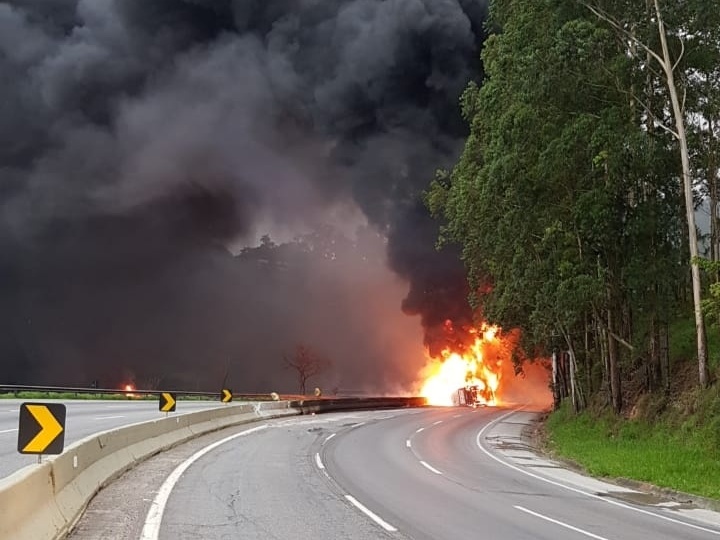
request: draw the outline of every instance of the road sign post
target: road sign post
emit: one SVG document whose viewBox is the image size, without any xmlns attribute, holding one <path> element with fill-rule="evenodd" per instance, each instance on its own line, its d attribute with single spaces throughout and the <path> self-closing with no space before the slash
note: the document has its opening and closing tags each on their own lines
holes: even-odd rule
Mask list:
<svg viewBox="0 0 720 540">
<path fill-rule="evenodd" d="M 168 392 L 164 392 L 160 394 L 159 405 L 159 411 L 167 413 L 176 411 L 176 394 Z"/>
<path fill-rule="evenodd" d="M 64 404 L 38 403 L 24 403 L 20 405 L 19 414 L 18 442 L 17 447 L 19 453 L 26 454 L 37 454 L 39 462 L 43 454 L 61 454 L 64 448 L 66 409 Z"/>
</svg>

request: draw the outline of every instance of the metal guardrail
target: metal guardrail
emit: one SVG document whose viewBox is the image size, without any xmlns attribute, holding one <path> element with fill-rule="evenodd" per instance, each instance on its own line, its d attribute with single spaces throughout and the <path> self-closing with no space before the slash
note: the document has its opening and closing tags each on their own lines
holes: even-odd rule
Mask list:
<svg viewBox="0 0 720 540">
<path fill-rule="evenodd" d="M 233 393 L 233 399 L 241 401 L 272 401 L 278 399 L 291 402 L 291 406 L 297 407 L 305 413 L 370 408 L 390 408 L 417 407 L 426 405 L 426 399 L 421 397 L 359 397 L 325 396 L 321 397 L 294 395 L 280 395 L 269 393 L 258 394 L 250 393 Z M 219 400 L 222 392 L 211 392 L 165 389 L 154 390 L 136 389 L 131 390 L 100 388 L 25 385 L 0 385 L 0 394 L 19 394 L 24 392 L 62 393 L 69 394 L 110 394 L 124 396 L 130 399 L 139 396 L 157 396 L 163 392 L 170 392 L 179 396 L 205 397 Z"/>
<path fill-rule="evenodd" d="M 191 396 L 215 398 L 220 399 L 221 392 L 190 391 L 184 390 L 162 389 L 154 390 L 134 389 L 130 390 L 120 389 L 77 387 L 47 386 L 27 385 L 4 385 L 0 384 L 0 393 L 13 394 L 17 394 L 25 392 L 63 393 L 86 394 L 108 394 L 123 395 L 129 398 L 136 396 L 150 396 L 157 395 L 163 392 L 170 392 L 180 396 Z M 245 398 L 258 400 L 261 399 L 272 400 L 271 394 L 235 394 L 234 392 L 233 397 L 237 399 Z"/>
</svg>

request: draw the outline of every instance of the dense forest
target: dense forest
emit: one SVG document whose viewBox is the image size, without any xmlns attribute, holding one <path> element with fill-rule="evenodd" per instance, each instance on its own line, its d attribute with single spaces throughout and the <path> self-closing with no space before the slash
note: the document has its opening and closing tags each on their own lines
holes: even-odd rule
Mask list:
<svg viewBox="0 0 720 540">
<path fill-rule="evenodd" d="M 439 242 L 460 242 L 474 292 L 471 299 L 489 321 L 523 330 L 525 350 L 531 355 L 555 356 L 564 378 L 563 391 L 556 389 L 556 400 L 568 395 L 578 410 L 593 396 L 601 396 L 617 413 L 623 409 L 623 391 L 628 386 L 645 391 L 666 390 L 675 375 L 669 357 L 672 321 L 694 314 L 698 386 L 711 384 L 714 358 L 708 358 L 706 327 L 716 333 L 720 301 L 720 174 L 720 10 L 703 0 L 494 0 L 482 57 L 486 77 L 482 85 L 471 83 L 462 96 L 460 107 L 471 129 L 463 153 L 452 170 L 440 172 L 426 195 L 428 207 L 445 221 Z M 696 217 L 709 211 L 709 227 L 697 227 Z"/>
</svg>

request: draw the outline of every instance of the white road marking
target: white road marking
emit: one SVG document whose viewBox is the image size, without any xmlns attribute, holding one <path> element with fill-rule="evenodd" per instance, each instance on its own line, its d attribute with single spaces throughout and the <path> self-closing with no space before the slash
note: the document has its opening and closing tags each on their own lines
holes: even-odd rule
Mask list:
<svg viewBox="0 0 720 540">
<path fill-rule="evenodd" d="M 365 424 L 367 422 L 360 422 L 355 424 L 351 427 L 353 428 L 356 428 L 361 426 Z"/>
<path fill-rule="evenodd" d="M 152 503 L 146 517 L 143 529 L 141 533 L 140 540 L 158 540 L 164 511 L 170 495 L 175 485 L 186 470 L 196 461 L 208 453 L 221 445 L 239 437 L 268 428 L 267 423 L 259 426 L 240 432 L 220 440 L 198 451 L 174 469 L 162 485 Z"/>
<path fill-rule="evenodd" d="M 0 434 L 4 433 L 17 432 L 18 430 L 18 428 L 11 428 L 13 429 L 0 430 Z"/>
<path fill-rule="evenodd" d="M 420 432 L 424 431 L 424 429 L 426 428 L 422 427 L 418 429 L 417 428 L 416 433 L 420 433 Z"/>
<path fill-rule="evenodd" d="M 407 448 L 411 448 L 412 446 L 411 440 L 409 439 L 407 439 L 406 442 L 406 446 Z"/>
<path fill-rule="evenodd" d="M 398 530 L 395 527 L 385 521 L 376 514 L 363 505 L 353 497 L 350 495 L 345 495 L 346 499 L 356 507 L 384 529 L 389 532 L 394 532 Z"/>
<path fill-rule="evenodd" d="M 118 415 L 114 416 L 104 416 L 94 418 L 97 420 L 105 420 L 112 419 L 125 418 L 125 416 L 123 415 Z"/>
<path fill-rule="evenodd" d="M 328 442 L 331 439 L 336 436 L 336 433 L 332 433 L 324 440 L 322 444 L 324 444 Z"/>
<path fill-rule="evenodd" d="M 434 421 L 433 425 L 437 425 L 443 423 L 443 420 L 439 420 L 435 422 Z"/>
<path fill-rule="evenodd" d="M 452 417 L 454 418 L 458 418 L 462 416 L 461 414 L 457 414 Z"/>
<path fill-rule="evenodd" d="M 579 533 L 591 538 L 598 540 L 608 540 L 607 538 L 599 536 L 584 530 L 561 521 L 557 520 L 536 512 L 527 509 L 521 506 L 516 505 L 514 508 L 531 515 L 544 520 Z"/>
<path fill-rule="evenodd" d="M 427 462 L 420 460 L 420 463 L 429 470 L 436 474 L 441 475 L 442 475 L 442 472 L 436 469 L 427 463 Z"/>
<path fill-rule="evenodd" d="M 487 424 L 479 431 L 476 437 L 476 443 L 480 450 L 492 459 L 507 467 L 523 474 L 541 481 L 603 502 L 612 505 L 623 508 L 687 527 L 720 536 L 720 531 L 711 529 L 676 519 L 653 512 L 625 504 L 618 501 L 579 489 L 541 476 L 514 465 L 498 457 L 485 448 L 480 441 L 482 436 L 486 430 L 525 407 L 520 407 L 509 412 Z"/>
<path fill-rule="evenodd" d="M 321 470 L 324 470 L 325 468 L 324 464 L 323 464 L 319 455 L 319 453 L 316 453 L 315 455 L 315 459 L 317 467 Z"/>
</svg>

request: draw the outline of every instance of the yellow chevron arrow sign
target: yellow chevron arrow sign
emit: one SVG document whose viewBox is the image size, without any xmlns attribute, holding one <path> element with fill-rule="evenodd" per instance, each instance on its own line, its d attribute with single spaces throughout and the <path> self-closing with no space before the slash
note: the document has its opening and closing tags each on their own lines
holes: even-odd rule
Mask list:
<svg viewBox="0 0 720 540">
<path fill-rule="evenodd" d="M 65 405 L 59 404 L 35 403 L 23 403 L 20 408 L 18 436 L 18 452 L 25 454 L 59 454 L 63 452 L 66 411 Z"/>
<path fill-rule="evenodd" d="M 164 392 L 160 394 L 159 409 L 162 412 L 172 412 L 176 410 L 176 395 L 168 392 Z"/>
<path fill-rule="evenodd" d="M 222 389 L 221 398 L 222 403 L 226 403 L 231 402 L 233 398 L 232 391 L 228 389 Z"/>
</svg>

